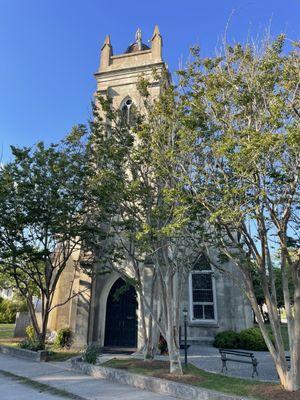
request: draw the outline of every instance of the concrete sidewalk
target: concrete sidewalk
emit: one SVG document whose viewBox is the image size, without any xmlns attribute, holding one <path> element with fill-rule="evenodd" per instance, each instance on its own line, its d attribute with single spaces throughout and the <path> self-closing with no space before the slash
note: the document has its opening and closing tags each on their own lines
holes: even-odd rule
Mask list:
<svg viewBox="0 0 300 400">
<path fill-rule="evenodd" d="M 0 398 L 4 400 L 30 400 L 34 399 L 43 400 L 62 400 L 62 398 L 48 393 L 38 391 L 34 388 L 28 386 L 18 382 L 11 378 L 4 376 L 3 377 L 0 372 Z"/>
<path fill-rule="evenodd" d="M 71 370 L 68 363 L 51 362 L 47 363 L 42 363 L 29 361 L 0 354 L 0 370 L 31 379 L 31 380 L 54 387 L 58 389 L 62 389 L 72 394 L 79 396 L 87 400 L 98 400 L 102 399 L 109 400 L 117 399 L 124 400 L 175 400 L 175 398 L 165 395 L 160 395 L 125 385 L 115 383 L 102 379 L 96 379 L 92 377 L 76 373 Z M 6 390 L 9 390 L 9 385 L 15 385 L 19 391 L 21 383 L 11 381 L 7 378 L 8 385 Z M 45 399 L 37 389 L 35 397 L 28 397 L 28 399 Z M 2 390 L 1 395 L 1 399 L 9 399 L 9 391 L 6 398 Z M 58 397 L 48 396 L 49 399 L 55 399 Z M 4 387 L 2 378 L 1 387 Z"/>
</svg>

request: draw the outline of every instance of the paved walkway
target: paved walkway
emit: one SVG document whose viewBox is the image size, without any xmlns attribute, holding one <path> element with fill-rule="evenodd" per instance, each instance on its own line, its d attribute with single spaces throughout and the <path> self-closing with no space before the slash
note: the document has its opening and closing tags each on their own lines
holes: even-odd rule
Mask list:
<svg viewBox="0 0 300 400">
<path fill-rule="evenodd" d="M 208 345 L 193 345 L 188 350 L 188 361 L 198 367 L 211 372 L 220 373 L 222 365 L 218 349 Z M 272 358 L 268 352 L 258 351 L 253 351 L 258 361 L 258 370 L 259 376 L 254 379 L 268 381 L 278 381 L 278 377 L 276 371 Z M 233 362 L 227 362 L 227 366 L 228 370 L 224 374 L 235 377 L 247 378 L 251 379 L 252 371 L 252 365 Z"/>
<path fill-rule="evenodd" d="M 69 367 L 68 363 L 48 362 L 50 363 L 41 363 L 29 361 L 0 354 L 0 370 L 5 371 L 57 388 L 82 397 L 87 400 L 151 400 L 175 400 L 175 398 L 167 395 L 161 395 L 124 385 L 115 383 L 102 379 L 98 379 L 73 372 Z M 59 397 L 48 394 L 41 393 L 36 389 L 31 388 L 9 378 L 1 376 L 0 385 L 0 398 L 7 400 L 57 400 Z M 22 387 L 24 391 L 24 397 L 17 395 L 22 392 Z"/>
<path fill-rule="evenodd" d="M 0 372 L 0 395 L 1 399 L 6 400 L 30 400 L 34 399 L 43 400 L 62 400 L 62 397 L 58 397 L 50 394 L 38 392 L 36 389 L 15 381 L 15 380 L 5 376 L 2 376 Z"/>
</svg>

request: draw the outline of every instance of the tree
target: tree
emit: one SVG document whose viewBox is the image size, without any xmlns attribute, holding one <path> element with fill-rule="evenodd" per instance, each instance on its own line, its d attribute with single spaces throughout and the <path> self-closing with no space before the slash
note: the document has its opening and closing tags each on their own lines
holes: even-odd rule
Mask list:
<svg viewBox="0 0 300 400">
<path fill-rule="evenodd" d="M 184 285 L 189 272 L 199 256 L 201 250 L 199 238 L 202 232 L 194 218 L 195 211 L 190 199 L 190 194 L 180 173 L 180 166 L 189 167 L 191 150 L 194 140 L 192 135 L 185 136 L 185 131 L 181 130 L 181 106 L 177 102 L 177 94 L 172 85 L 162 79 L 166 83 L 158 100 L 152 101 L 149 97 L 147 89 L 148 82 L 141 80 L 139 87 L 145 102 L 146 115 L 142 116 L 136 112 L 130 119 L 130 125 L 117 110 L 113 110 L 108 99 L 99 98 L 97 103 L 102 105 L 95 109 L 95 119 L 91 125 L 90 142 L 93 155 L 90 160 L 96 170 L 89 189 L 94 195 L 93 204 L 95 208 L 89 219 L 91 226 L 99 227 L 99 233 L 91 247 L 99 253 L 102 263 L 117 271 L 135 287 L 140 298 L 145 346 L 145 357 L 149 356 L 156 336 L 153 332 L 152 321 L 167 341 L 170 361 L 170 373 L 182 373 L 179 349 L 179 325 L 180 307 Z M 146 289 L 143 277 L 145 270 L 151 264 L 150 290 Z M 147 329 L 145 318 L 147 312 L 150 321 Z M 198 206 L 198 219 L 200 222 L 200 211 Z M 105 120 L 102 119 L 105 111 Z"/>
<path fill-rule="evenodd" d="M 73 263 L 74 271 L 74 278 L 80 266 L 78 253 L 88 231 L 85 222 L 87 198 L 86 183 L 87 169 L 85 147 L 69 139 L 57 145 L 52 144 L 48 148 L 41 142 L 34 147 L 20 149 L 12 146 L 14 161 L 5 165 L 0 172 L 0 274 L 15 287 L 26 300 L 35 331 L 43 348 L 45 341 L 49 314 L 57 305 L 53 305 L 53 298 L 58 281 L 66 267 L 67 263 Z M 33 300 L 34 295 L 40 297 L 42 310 L 42 322 L 40 327 L 37 320 Z M 71 289 L 67 301 L 76 295 Z"/>
<path fill-rule="evenodd" d="M 289 390 L 300 389 L 300 275 L 299 216 L 300 202 L 299 189 L 300 167 L 300 77 L 299 44 L 294 43 L 295 48 L 288 52 L 283 52 L 285 40 L 282 35 L 272 42 L 266 41 L 260 49 L 253 45 L 226 46 L 220 56 L 202 59 L 198 49 L 194 49 L 195 60 L 181 74 L 181 83 L 186 101 L 187 114 L 198 132 L 197 147 L 195 151 L 195 164 L 192 174 L 188 174 L 195 198 L 201 207 L 205 207 L 210 216 L 209 221 L 214 231 L 212 243 L 219 251 L 233 262 L 242 278 L 244 289 L 254 311 L 261 331 L 275 364 L 282 385 Z M 276 266 L 280 267 L 284 301 L 287 317 L 291 359 L 291 369 L 287 366 L 277 310 L 278 300 L 275 278 Z M 255 293 L 253 281 L 254 269 L 258 273 L 269 317 L 273 341 L 264 323 Z M 274 258 L 279 251 L 280 257 L 279 264 Z M 288 287 L 291 278 L 293 291 Z M 291 240 L 295 246 L 290 247 Z M 292 313 L 291 302 L 294 306 Z"/>
</svg>

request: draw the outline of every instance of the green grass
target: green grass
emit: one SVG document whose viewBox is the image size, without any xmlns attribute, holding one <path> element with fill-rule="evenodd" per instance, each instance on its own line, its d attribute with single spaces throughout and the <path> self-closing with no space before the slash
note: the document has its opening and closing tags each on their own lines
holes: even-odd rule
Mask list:
<svg viewBox="0 0 300 400">
<path fill-rule="evenodd" d="M 193 386 L 197 386 L 212 390 L 219 391 L 228 394 L 233 394 L 241 396 L 250 396 L 253 386 L 261 385 L 263 383 L 253 380 L 247 380 L 238 378 L 234 378 L 223 375 L 211 373 L 200 369 L 190 364 L 184 369 L 184 373 L 183 378 L 177 377 L 177 380 L 183 383 L 189 383 L 190 379 L 185 379 L 185 375 L 192 376 L 200 379 L 193 379 Z M 115 368 L 125 369 L 130 372 L 151 376 L 166 377 L 169 371 L 168 363 L 164 363 L 161 369 L 157 368 L 147 368 L 147 362 L 144 362 L 145 366 L 140 366 L 142 365 L 135 366 L 135 360 L 131 359 L 112 359 L 103 364 L 103 366 Z M 149 362 L 148 365 L 152 365 Z"/>
<path fill-rule="evenodd" d="M 201 370 L 193 365 L 189 364 L 185 370 L 185 372 L 202 378 L 196 386 L 199 386 L 210 390 L 219 391 L 228 394 L 235 394 L 241 396 L 250 396 L 254 386 L 259 386 L 263 384 L 258 381 L 252 380 L 248 380 L 237 378 L 227 376 L 219 374 L 215 374 L 202 370 Z"/>
<path fill-rule="evenodd" d="M 0 339 L 9 339 L 13 337 L 13 335 L 15 324 L 0 324 Z"/>
<path fill-rule="evenodd" d="M 62 398 L 74 400 L 85 400 L 83 397 L 73 394 L 62 389 L 58 389 L 54 387 L 32 380 L 28 378 L 17 375 L 3 370 L 0 370 L 0 374 L 13 380 L 30 387 L 39 391 L 39 392 L 43 392 L 51 394 L 62 397 Z"/>
<path fill-rule="evenodd" d="M 47 350 L 50 350 L 49 361 L 62 361 L 60 362 L 66 361 L 71 358 L 76 356 L 80 356 L 78 355 L 82 354 L 78 351 L 72 351 L 60 349 L 54 349 L 51 347 L 47 347 Z"/>
<path fill-rule="evenodd" d="M 20 339 L 13 338 L 13 334 L 15 325 L 13 324 L 0 324 L 0 344 L 6 345 L 7 346 L 18 347 Z M 61 349 L 54 348 L 51 344 L 50 346 L 45 346 L 47 347 L 45 348 L 51 352 L 49 359 L 49 361 L 67 361 L 68 359 L 79 355 L 81 353 L 78 351 L 72 351 Z"/>
<path fill-rule="evenodd" d="M 193 365 L 189 364 L 184 370 L 184 374 L 175 376 L 169 374 L 169 366 L 168 362 L 156 361 L 153 362 L 126 358 L 128 359 L 113 359 L 104 363 L 103 366 L 113 368 L 124 369 L 130 372 L 172 380 L 215 391 L 233 395 L 245 396 L 256 399 L 267 400 L 277 400 L 281 399 L 288 400 L 300 399 L 300 392 L 296 392 L 292 393 L 284 391 L 278 384 L 268 383 L 252 380 L 230 377 L 225 375 L 208 372 L 200 369 Z"/>
</svg>

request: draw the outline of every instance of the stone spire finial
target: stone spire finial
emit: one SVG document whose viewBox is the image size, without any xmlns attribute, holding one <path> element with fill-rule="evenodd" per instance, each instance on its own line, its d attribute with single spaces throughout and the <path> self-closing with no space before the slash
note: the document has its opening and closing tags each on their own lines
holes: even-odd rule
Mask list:
<svg viewBox="0 0 300 400">
<path fill-rule="evenodd" d="M 138 28 L 136 32 L 135 37 L 136 42 L 138 45 L 138 49 L 141 50 L 142 50 L 142 32 L 140 28 Z"/>
<path fill-rule="evenodd" d="M 162 59 L 162 38 L 159 30 L 158 25 L 155 25 L 154 31 L 151 40 L 151 47 L 153 56 L 159 61 L 163 60 Z"/>
<path fill-rule="evenodd" d="M 103 44 L 102 48 L 107 45 L 111 46 L 110 35 L 106 35 L 105 40 Z"/>
<path fill-rule="evenodd" d="M 156 35 L 160 35 L 160 32 L 157 24 L 156 23 L 152 37 L 153 39 Z"/>
<path fill-rule="evenodd" d="M 101 55 L 100 66 L 99 70 L 101 70 L 101 71 L 107 68 L 110 64 L 110 59 L 113 53 L 109 34 L 105 38 L 105 40 L 101 49 Z"/>
</svg>

